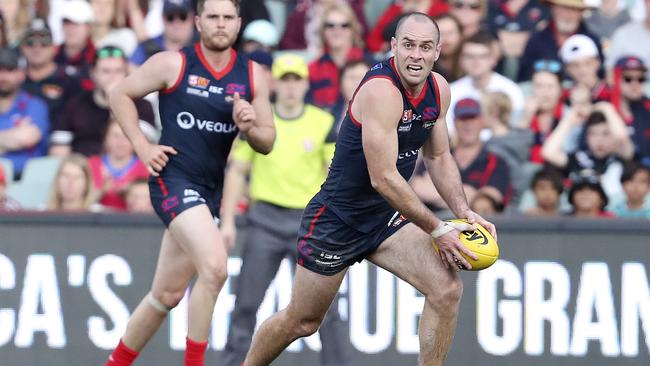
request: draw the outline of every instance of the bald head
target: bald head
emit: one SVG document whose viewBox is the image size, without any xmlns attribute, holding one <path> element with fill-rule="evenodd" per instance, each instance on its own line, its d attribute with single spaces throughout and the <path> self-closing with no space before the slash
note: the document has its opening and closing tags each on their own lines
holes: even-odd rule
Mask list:
<svg viewBox="0 0 650 366">
<path fill-rule="evenodd" d="M 430 23 L 433 27 L 433 36 L 435 44 L 438 44 L 440 39 L 440 32 L 437 23 L 428 15 L 424 13 L 419 12 L 415 12 L 404 16 L 398 21 L 395 33 L 395 38 L 399 38 L 399 37 L 403 31 L 409 29 L 409 25 L 415 23 Z"/>
</svg>

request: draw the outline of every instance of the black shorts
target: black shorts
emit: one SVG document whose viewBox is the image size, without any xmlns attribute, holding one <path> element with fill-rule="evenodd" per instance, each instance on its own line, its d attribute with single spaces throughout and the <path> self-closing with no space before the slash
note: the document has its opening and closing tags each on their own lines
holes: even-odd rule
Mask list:
<svg viewBox="0 0 650 366">
<path fill-rule="evenodd" d="M 213 217 L 218 218 L 220 203 L 219 196 L 216 191 L 203 185 L 193 183 L 185 177 L 157 177 L 151 176 L 149 179 L 149 186 L 151 202 L 157 214 L 167 228 L 175 217 L 184 211 L 195 206 L 203 204 L 207 205 Z"/>
<path fill-rule="evenodd" d="M 355 263 L 361 261 L 376 250 L 382 242 L 392 235 L 409 222 L 396 211 L 390 211 L 383 215 L 378 216 L 376 229 L 368 233 L 360 232 L 344 222 L 325 204 L 312 200 L 305 209 L 299 230 L 297 263 L 302 266 L 316 273 L 324 275 L 334 275 Z"/>
</svg>

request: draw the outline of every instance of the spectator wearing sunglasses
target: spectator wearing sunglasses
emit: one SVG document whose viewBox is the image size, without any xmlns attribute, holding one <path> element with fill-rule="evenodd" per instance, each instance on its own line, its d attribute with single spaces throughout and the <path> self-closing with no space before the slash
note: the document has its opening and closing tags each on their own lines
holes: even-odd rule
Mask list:
<svg viewBox="0 0 650 366">
<path fill-rule="evenodd" d="M 80 153 L 86 156 L 101 154 L 104 139 L 110 119 L 108 100 L 108 93 L 118 82 L 127 76 L 128 62 L 125 53 L 119 48 L 112 46 L 107 46 L 98 50 L 92 66 L 91 76 L 95 86 L 92 91 L 86 91 L 73 98 L 67 103 L 63 112 L 54 122 L 53 130 L 50 139 L 50 155 L 66 156 L 73 152 Z M 156 133 L 153 110 L 151 104 L 146 100 L 140 99 L 136 103 L 141 128 L 150 139 L 155 139 Z"/>
<path fill-rule="evenodd" d="M 547 25 L 550 18 L 549 8 L 545 6 L 538 0 L 497 0 L 489 3 L 487 20 L 490 31 L 497 36 L 503 57 L 499 70 L 510 79 L 516 79 L 519 66 L 519 59 L 522 55 L 527 42 L 532 32 L 540 30 Z"/>
<path fill-rule="evenodd" d="M 81 91 L 80 79 L 67 74 L 64 67 L 57 64 L 54 60 L 58 48 L 53 43 L 52 34 L 44 19 L 36 18 L 30 24 L 20 45 L 20 50 L 26 61 L 26 77 L 23 86 L 25 91 L 44 100 L 47 104 L 50 118 L 53 122 L 61 112 L 66 102 Z"/>
<path fill-rule="evenodd" d="M 634 143 L 636 156 L 648 166 L 650 166 L 650 98 L 645 94 L 644 89 L 647 79 L 647 67 L 641 59 L 635 56 L 623 56 L 617 62 L 614 69 L 614 103 L 618 108 L 628 126 L 632 128 L 632 139 Z"/>
<path fill-rule="evenodd" d="M 364 51 L 361 26 L 356 17 L 351 7 L 346 2 L 339 2 L 331 5 L 323 10 L 320 26 L 320 35 L 323 46 L 323 52 L 320 57 L 309 64 L 310 100 L 315 106 L 331 111 L 340 97 L 340 71 L 347 62 L 355 60 L 365 60 L 370 64 L 374 63 L 371 56 Z"/>
<path fill-rule="evenodd" d="M 87 1 L 83 0 L 66 0 L 61 3 L 61 15 L 63 23 L 62 29 L 64 38 L 63 42 L 59 47 L 55 60 L 59 65 L 64 67 L 67 74 L 80 79 L 82 87 L 86 90 L 91 90 L 93 86 L 90 77 L 90 69 L 95 53 L 95 47 L 90 36 L 90 27 L 95 18 L 93 9 Z"/>
<path fill-rule="evenodd" d="M 49 122 L 47 106 L 40 98 L 32 96 L 23 90 L 22 86 L 25 76 L 19 57 L 14 51 L 8 48 L 1 48 L 0 53 L 0 158 L 6 158 L 12 161 L 14 168 L 14 178 L 19 178 L 28 159 L 45 155 L 47 151 L 47 135 L 49 128 Z"/>
<path fill-rule="evenodd" d="M 117 0 L 89 0 L 95 14 L 95 20 L 91 27 L 91 35 L 94 45 L 98 48 L 109 45 L 117 46 L 124 50 L 129 57 L 137 46 L 138 42 L 135 32 L 127 27 L 117 27 Z"/>
<path fill-rule="evenodd" d="M 646 46 L 650 44 L 650 0 L 645 0 L 645 20 L 635 21 L 629 22 L 617 29 L 612 37 L 611 42 L 607 50 L 607 65 L 608 69 L 612 69 L 620 58 L 625 55 L 633 55 L 642 60 L 645 65 L 650 65 L 650 47 Z"/>
<path fill-rule="evenodd" d="M 567 75 L 572 79 L 573 85 L 571 89 L 564 91 L 566 100 L 573 89 L 579 87 L 590 91 L 592 102 L 607 101 L 611 101 L 611 90 L 605 81 L 600 78 L 599 71 L 601 68 L 601 61 L 597 44 L 588 36 L 581 34 L 575 34 L 567 39 L 560 49 L 560 55 Z"/>
<path fill-rule="evenodd" d="M 331 5 L 342 0 L 298 0 L 295 9 L 288 17 L 284 31 L 279 44 L 279 48 L 283 50 L 308 50 L 312 53 L 317 54 L 322 46 L 319 33 L 320 21 L 324 9 Z M 357 20 L 360 24 L 362 29 L 362 34 L 366 34 L 368 30 L 364 13 L 364 0 L 345 0 L 353 9 Z"/>
<path fill-rule="evenodd" d="M 523 115 L 521 121 L 518 125 L 520 128 L 529 129 L 533 132 L 533 141 L 530 150 L 530 161 L 542 165 L 544 161 L 542 157 L 541 150 L 544 142 L 553 130 L 559 123 L 564 113 L 566 108 L 562 100 L 562 81 L 561 77 L 562 65 L 558 60 L 539 60 L 534 63 L 534 73 L 532 79 L 530 95 L 526 98 Z"/>
<path fill-rule="evenodd" d="M 582 16 L 583 12 L 591 7 L 583 0 L 547 0 L 551 10 L 551 20 L 545 28 L 533 33 L 527 43 L 522 56 L 520 59 L 517 81 L 521 82 L 530 80 L 533 73 L 533 65 L 536 60 L 543 59 L 558 59 L 559 50 L 568 38 L 575 34 L 584 34 L 593 40 L 598 50 L 599 57 L 602 61 L 602 52 L 599 39 L 589 31 L 584 22 Z"/>
<path fill-rule="evenodd" d="M 192 44 L 196 39 L 196 35 L 194 29 L 194 18 L 195 12 L 191 0 L 164 0 L 163 9 L 163 33 L 156 37 L 150 39 L 139 44 L 133 53 L 130 58 L 130 62 L 137 66 L 142 64 L 151 56 L 161 51 L 178 51 L 184 47 Z"/>
</svg>

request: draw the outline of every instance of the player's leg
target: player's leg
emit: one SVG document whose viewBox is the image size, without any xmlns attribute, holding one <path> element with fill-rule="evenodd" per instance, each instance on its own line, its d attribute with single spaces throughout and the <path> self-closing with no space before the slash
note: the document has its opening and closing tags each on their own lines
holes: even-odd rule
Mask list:
<svg viewBox="0 0 650 366">
<path fill-rule="evenodd" d="M 235 306 L 231 315 L 231 321 L 226 345 L 223 354 L 223 366 L 239 366 L 243 361 L 250 346 L 257 319 L 257 312 L 269 285 L 273 279 L 285 254 L 281 237 L 255 224 L 251 224 L 250 228 L 246 235 L 242 253 L 242 266 L 237 282 Z"/>
<path fill-rule="evenodd" d="M 287 308 L 277 313 L 263 323 L 255 335 L 244 364 L 248 366 L 265 366 L 270 364 L 290 343 L 299 338 L 310 335 L 317 331 L 345 275 L 346 269 L 331 276 L 327 276 L 315 273 L 299 265 L 296 271 L 290 304 Z"/>
<path fill-rule="evenodd" d="M 227 252 L 211 213 L 206 204 L 199 204 L 183 211 L 172 221 L 169 227 L 171 235 L 188 256 L 194 265 L 197 275 L 197 279 L 192 289 L 189 300 L 187 346 L 185 354 L 185 365 L 203 365 L 203 359 L 208 337 L 215 303 L 219 293 L 227 277 Z"/>
<path fill-rule="evenodd" d="M 383 242 L 375 252 L 367 258 L 377 265 L 391 272 L 413 286 L 425 296 L 425 302 L 419 326 L 420 356 L 420 365 L 430 366 L 443 364 L 452 341 L 455 330 L 459 304 L 462 293 L 462 283 L 457 273 L 453 270 L 445 269 L 432 246 L 430 236 L 412 223 L 408 223 Z"/>
<path fill-rule="evenodd" d="M 129 321 L 125 332 L 118 347 L 109 358 L 107 365 L 124 366 L 130 365 L 137 354 L 155 333 L 163 322 L 169 310 L 176 306 L 182 298 L 189 283 L 195 272 L 194 266 L 190 259 L 172 238 L 167 229 L 163 235 L 161 247 L 151 290 L 143 299 L 133 313 Z"/>
</svg>

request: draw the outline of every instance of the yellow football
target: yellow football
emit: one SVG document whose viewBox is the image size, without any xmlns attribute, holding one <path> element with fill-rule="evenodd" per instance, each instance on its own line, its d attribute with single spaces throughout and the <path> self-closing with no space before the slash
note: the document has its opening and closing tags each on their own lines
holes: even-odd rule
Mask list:
<svg viewBox="0 0 650 366">
<path fill-rule="evenodd" d="M 459 239 L 464 245 L 478 256 L 478 260 L 474 260 L 461 253 L 472 266 L 471 271 L 478 271 L 489 267 L 498 259 L 499 253 L 499 248 L 497 242 L 488 231 L 484 227 L 477 223 L 473 224 L 478 230 L 460 232 Z M 468 221 L 464 219 L 455 219 L 449 221 L 466 223 Z M 438 252 L 438 248 L 434 239 L 433 245 L 437 253 Z"/>
</svg>

